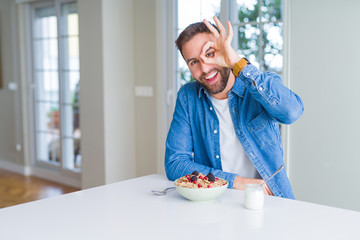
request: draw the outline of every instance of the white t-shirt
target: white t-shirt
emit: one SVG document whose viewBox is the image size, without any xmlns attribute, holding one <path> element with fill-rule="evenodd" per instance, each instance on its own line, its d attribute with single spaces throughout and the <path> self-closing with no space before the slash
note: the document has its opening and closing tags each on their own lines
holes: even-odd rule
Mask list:
<svg viewBox="0 0 360 240">
<path fill-rule="evenodd" d="M 253 178 L 261 178 L 256 169 L 248 157 L 239 140 L 235 133 L 233 122 L 229 110 L 228 99 L 220 100 L 210 96 L 210 99 L 212 103 L 218 118 L 220 127 L 220 150 L 222 167 L 223 171 L 237 174 L 242 177 Z"/>
</svg>

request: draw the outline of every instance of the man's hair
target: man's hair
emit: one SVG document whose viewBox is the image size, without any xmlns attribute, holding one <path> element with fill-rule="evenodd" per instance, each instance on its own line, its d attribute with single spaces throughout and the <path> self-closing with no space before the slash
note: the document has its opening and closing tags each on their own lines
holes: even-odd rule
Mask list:
<svg viewBox="0 0 360 240">
<path fill-rule="evenodd" d="M 187 42 L 191 40 L 196 34 L 201 33 L 208 33 L 210 34 L 211 32 L 205 24 L 206 23 L 200 22 L 195 22 L 197 23 L 190 24 L 186 29 L 182 31 L 178 37 L 175 42 L 177 47 L 182 55 L 183 55 L 182 50 L 183 45 Z M 210 24 L 215 27 L 215 28 L 219 33 L 219 30 L 217 26 L 213 24 Z"/>
</svg>

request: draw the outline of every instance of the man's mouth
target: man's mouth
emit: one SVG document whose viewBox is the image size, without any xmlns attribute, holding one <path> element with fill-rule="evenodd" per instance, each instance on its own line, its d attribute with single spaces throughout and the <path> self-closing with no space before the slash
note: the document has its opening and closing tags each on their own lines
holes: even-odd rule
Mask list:
<svg viewBox="0 0 360 240">
<path fill-rule="evenodd" d="M 213 72 L 210 74 L 209 74 L 203 78 L 205 79 L 207 83 L 211 84 L 215 82 L 217 78 L 218 72 L 219 71 L 215 71 Z"/>
</svg>

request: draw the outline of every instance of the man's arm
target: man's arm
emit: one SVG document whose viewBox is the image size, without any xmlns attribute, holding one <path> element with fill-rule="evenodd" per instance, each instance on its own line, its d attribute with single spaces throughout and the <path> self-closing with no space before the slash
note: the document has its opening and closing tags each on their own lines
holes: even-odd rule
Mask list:
<svg viewBox="0 0 360 240">
<path fill-rule="evenodd" d="M 234 180 L 237 175 L 232 173 L 228 173 L 199 163 L 194 160 L 193 151 L 194 153 L 194 146 L 191 123 L 188 111 L 187 102 L 183 89 L 180 89 L 178 93 L 175 109 L 172 122 L 169 131 L 166 141 L 165 164 L 165 169 L 167 176 L 170 180 L 175 180 L 187 174 L 191 174 L 195 170 L 206 175 L 211 172 L 217 177 L 223 178 L 229 182 L 229 188 L 232 188 Z"/>
<path fill-rule="evenodd" d="M 303 112 L 303 104 L 300 98 L 288 88 L 283 85 L 280 77 L 273 73 L 262 73 L 256 67 L 249 65 L 239 70 L 239 77 L 248 87 L 252 95 L 266 110 L 273 118 L 282 123 L 289 124 L 293 122 L 299 118 Z M 214 42 L 210 41 L 203 46 L 201 59 L 205 62 L 234 69 L 235 64 L 239 62 L 241 58 L 232 47 L 231 43 L 233 36 L 233 32 L 232 27 L 229 21 L 227 22 L 228 34 L 215 15 L 214 20 L 218 27 L 220 32 L 217 31 L 208 21 L 204 19 L 204 22 L 215 38 Z M 234 182 L 234 188 L 244 189 L 246 183 L 257 183 L 258 179 L 248 179 L 237 176 Z M 206 54 L 209 50 L 214 48 L 215 52 L 214 56 Z M 267 194 L 272 194 L 269 188 L 266 186 L 264 190 Z"/>
<path fill-rule="evenodd" d="M 276 74 L 267 72 L 265 73 L 260 72 L 256 67 L 249 65 L 241 69 L 239 75 L 240 79 L 244 81 L 246 85 L 250 88 L 250 92 L 258 102 L 260 102 L 270 115 L 282 123 L 289 124 L 298 119 L 303 112 L 303 104 L 300 98 L 288 88 L 284 86 L 280 77 Z M 204 19 L 205 24 L 211 32 L 215 39 L 216 40 L 207 42 L 203 47 L 201 57 L 204 62 L 234 69 L 234 67 L 241 59 L 231 45 L 233 34 L 232 26 L 228 20 L 227 24 L 228 28 L 228 33 L 216 16 L 215 15 L 214 20 L 218 27 L 220 32 L 217 31 L 208 21 Z M 207 53 L 211 49 L 215 49 L 215 54 L 208 56 Z"/>
<path fill-rule="evenodd" d="M 186 97 L 182 95 L 184 90 L 180 89 L 178 93 L 173 119 L 169 131 L 166 142 L 165 164 L 165 168 L 167 176 L 170 180 L 175 180 L 187 174 L 191 174 L 195 170 L 206 175 L 211 172 L 217 177 L 223 178 L 229 182 L 229 188 L 244 190 L 247 183 L 261 183 L 264 181 L 260 179 L 253 179 L 240 177 L 233 173 L 224 172 L 220 170 L 195 162 L 193 154 L 194 146 L 190 120 L 188 110 Z M 263 191 L 267 194 L 272 194 L 266 183 Z"/>
<path fill-rule="evenodd" d="M 239 78 L 246 84 L 250 94 L 266 109 L 267 113 L 277 121 L 284 124 L 290 124 L 296 121 L 303 113 L 304 109 L 303 103 L 300 97 L 288 88 L 282 83 L 282 79 L 277 74 L 269 72 L 263 72 L 259 71 L 256 67 L 252 65 L 247 65 L 240 73 Z"/>
</svg>

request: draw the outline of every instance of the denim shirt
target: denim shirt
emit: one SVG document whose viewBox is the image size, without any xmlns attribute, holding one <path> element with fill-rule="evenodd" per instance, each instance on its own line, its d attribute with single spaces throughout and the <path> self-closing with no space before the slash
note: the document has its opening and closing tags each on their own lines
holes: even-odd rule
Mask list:
<svg viewBox="0 0 360 240">
<path fill-rule="evenodd" d="M 280 138 L 279 123 L 290 124 L 297 120 L 303 112 L 303 103 L 299 96 L 284 86 L 280 77 L 274 73 L 260 72 L 254 65 L 247 65 L 236 79 L 233 87 L 228 94 L 229 109 L 234 126 L 235 132 L 247 155 L 262 178 L 266 179 L 283 164 L 283 151 Z M 179 90 L 172 122 L 167 136 L 165 158 L 165 169 L 168 179 L 174 180 L 196 170 L 205 175 L 211 171 L 216 177 L 225 178 L 229 183 L 229 188 L 232 188 L 236 174 L 222 171 L 220 150 L 219 121 L 206 90 L 198 82 L 189 82 Z M 286 198 L 294 198 L 293 192 L 286 171 L 282 171 L 267 183 L 274 195 Z"/>
</svg>

